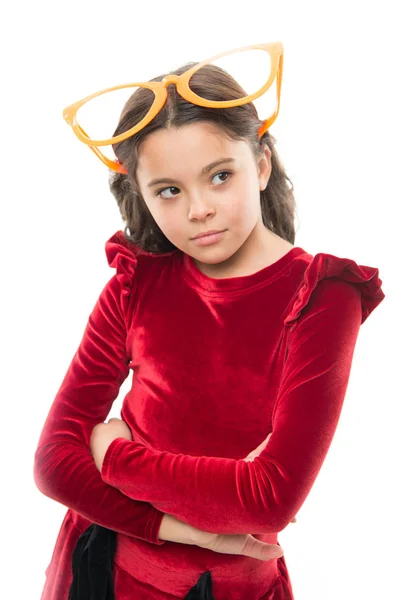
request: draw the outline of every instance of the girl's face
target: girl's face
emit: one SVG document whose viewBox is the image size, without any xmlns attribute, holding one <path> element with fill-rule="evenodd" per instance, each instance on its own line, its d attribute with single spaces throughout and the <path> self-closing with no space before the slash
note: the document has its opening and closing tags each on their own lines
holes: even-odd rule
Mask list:
<svg viewBox="0 0 399 600">
<path fill-rule="evenodd" d="M 260 203 L 260 191 L 266 187 L 271 172 L 270 149 L 266 148 L 264 154 L 257 160 L 247 142 L 230 140 L 218 127 L 206 121 L 175 128 L 156 130 L 145 139 L 140 147 L 136 175 L 141 194 L 156 223 L 172 244 L 195 259 L 198 267 L 212 276 L 240 267 L 252 253 L 258 251 L 264 246 L 268 231 L 262 221 Z M 193 238 L 199 234 L 211 230 L 224 231 L 219 240 L 209 245 L 199 245 Z"/>
</svg>

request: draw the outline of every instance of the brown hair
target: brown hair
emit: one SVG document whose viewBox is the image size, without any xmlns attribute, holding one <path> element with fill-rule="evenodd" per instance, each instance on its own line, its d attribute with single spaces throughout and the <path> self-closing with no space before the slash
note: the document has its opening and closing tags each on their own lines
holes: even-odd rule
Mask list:
<svg viewBox="0 0 399 600">
<path fill-rule="evenodd" d="M 296 206 L 293 191 L 293 185 L 286 173 L 274 147 L 275 139 L 267 130 L 259 141 L 257 131 L 261 124 L 255 106 L 251 103 L 235 107 L 219 109 L 197 106 L 183 99 L 177 92 L 174 84 L 169 84 L 168 95 L 165 105 L 152 121 L 134 135 L 123 141 L 113 145 L 114 152 L 127 170 L 129 174 L 121 174 L 110 170 L 109 185 L 112 193 L 116 199 L 123 219 L 126 223 L 124 230 L 125 238 L 147 252 L 160 253 L 172 251 L 176 248 L 162 232 L 153 218 L 140 192 L 136 177 L 136 173 L 140 143 L 151 133 L 159 129 L 181 126 L 198 122 L 210 122 L 219 127 L 230 139 L 248 141 L 256 157 L 261 155 L 266 144 L 270 148 L 272 169 L 266 189 L 260 192 L 260 200 L 263 223 L 269 230 L 294 245 L 295 239 L 294 219 Z M 239 98 L 247 94 L 229 74 L 215 65 L 205 65 L 194 74 L 190 81 L 190 87 L 198 95 L 207 99 L 219 101 Z M 131 128 L 143 118 L 153 103 L 153 92 L 145 88 L 139 88 L 134 92 L 125 105 L 113 136 L 119 135 Z M 198 63 L 187 63 L 171 73 L 179 75 Z M 155 77 L 152 81 L 161 81 L 166 74 Z"/>
</svg>

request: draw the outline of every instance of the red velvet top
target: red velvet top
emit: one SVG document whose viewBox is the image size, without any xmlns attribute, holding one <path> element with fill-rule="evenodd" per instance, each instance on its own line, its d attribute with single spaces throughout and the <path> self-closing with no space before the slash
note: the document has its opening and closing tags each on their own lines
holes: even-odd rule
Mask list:
<svg viewBox="0 0 399 600">
<path fill-rule="evenodd" d="M 344 401 L 359 327 L 384 297 L 377 269 L 322 252 L 313 256 L 296 246 L 276 262 L 251 275 L 224 279 L 209 278 L 198 269 L 192 258 L 177 250 L 162 254 L 145 253 L 125 240 L 123 232 L 118 230 L 105 245 L 108 262 L 117 271 L 103 289 L 91 313 L 80 344 L 51 407 L 36 450 L 34 473 L 36 485 L 43 494 L 68 507 L 47 571 L 42 600 L 67 600 L 71 577 L 71 554 L 80 534 L 93 522 L 118 532 L 114 562 L 116 600 L 168 600 L 183 598 L 204 571 L 211 570 L 214 599 L 287 600 L 294 598 L 284 558 L 267 561 L 213 552 L 199 547 L 157 540 L 160 523 L 165 512 L 199 529 L 217 533 L 250 533 L 269 543 L 277 543 L 277 536 L 299 511 L 314 484 L 334 436 Z M 109 445 L 100 474 L 88 448 L 91 432 L 95 424 L 105 421 L 129 370 L 133 370 L 132 387 L 125 397 L 121 415 L 132 431 L 133 441 L 118 438 Z M 242 460 L 272 432 L 266 448 L 252 463 Z"/>
</svg>

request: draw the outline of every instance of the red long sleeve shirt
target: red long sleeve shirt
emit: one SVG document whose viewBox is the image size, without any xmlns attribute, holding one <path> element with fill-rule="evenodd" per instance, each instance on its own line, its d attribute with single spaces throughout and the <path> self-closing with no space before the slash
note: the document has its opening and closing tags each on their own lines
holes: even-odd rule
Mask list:
<svg viewBox="0 0 399 600">
<path fill-rule="evenodd" d="M 67 600 L 71 577 L 71 555 L 79 535 L 93 522 L 118 532 L 114 564 L 116 600 L 161 600 L 183 598 L 204 571 L 211 570 L 215 600 L 231 598 L 287 600 L 294 598 L 284 558 L 267 561 L 217 553 L 194 546 L 160 541 L 156 535 L 165 512 L 199 529 L 216 533 L 251 533 L 267 543 L 278 543 L 277 536 L 299 511 L 314 484 L 334 436 L 344 400 L 359 328 L 384 297 L 377 269 L 358 265 L 352 260 L 322 253 L 313 256 L 296 246 L 276 262 L 251 275 L 224 279 L 209 278 L 197 268 L 192 258 L 177 250 L 162 254 L 149 254 L 130 244 L 119 230 L 106 243 L 107 260 L 117 271 L 103 289 L 88 320 L 84 334 L 46 419 L 35 455 L 34 482 L 44 494 L 68 507 L 47 571 L 42 600 Z M 105 455 L 101 474 L 96 468 L 88 446 L 93 426 L 105 420 L 131 368 L 133 372 L 131 389 L 124 398 L 121 416 L 132 431 L 133 441 L 118 438 L 111 443 Z M 252 463 L 242 460 L 272 432 L 266 448 Z"/>
</svg>

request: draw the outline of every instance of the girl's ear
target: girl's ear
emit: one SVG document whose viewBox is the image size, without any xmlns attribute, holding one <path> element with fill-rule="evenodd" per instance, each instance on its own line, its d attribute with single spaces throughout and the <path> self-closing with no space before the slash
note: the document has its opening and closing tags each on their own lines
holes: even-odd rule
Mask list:
<svg viewBox="0 0 399 600">
<path fill-rule="evenodd" d="M 263 152 L 258 161 L 258 173 L 260 190 L 263 191 L 266 187 L 270 176 L 271 170 L 271 152 L 270 147 L 266 146 Z"/>
</svg>

